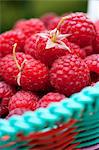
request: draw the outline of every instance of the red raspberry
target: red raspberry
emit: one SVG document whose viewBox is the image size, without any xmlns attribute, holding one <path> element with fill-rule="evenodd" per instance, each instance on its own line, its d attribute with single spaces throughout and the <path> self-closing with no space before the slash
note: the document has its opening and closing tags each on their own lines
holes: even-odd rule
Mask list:
<svg viewBox="0 0 99 150">
<path fill-rule="evenodd" d="M 93 39 L 94 40 L 96 33 L 95 27 L 94 25 L 89 18 L 87 18 L 86 14 L 77 12 L 78 13 L 73 13 L 67 16 L 65 17 L 67 17 L 64 22 L 60 25 L 60 31 L 62 34 L 66 33 L 71 34 L 71 36 L 67 38 L 72 42 L 75 43 L 81 47 L 84 47 L 92 44 Z"/>
<path fill-rule="evenodd" d="M 23 108 L 18 108 L 11 110 L 7 116 L 6 119 L 9 119 L 11 116 L 16 115 L 21 115 L 28 111 L 29 111 L 29 109 Z"/>
<path fill-rule="evenodd" d="M 24 34 L 20 31 L 11 31 L 13 30 L 6 32 L 0 35 L 0 52 L 2 55 L 3 56 L 8 55 L 6 54 L 12 53 L 13 47 L 14 44 L 17 43 L 17 46 L 16 51 L 23 51 L 24 41 L 25 43 L 25 38 Z"/>
<path fill-rule="evenodd" d="M 91 55 L 85 58 L 85 61 L 89 68 L 91 76 L 91 80 L 92 82 L 99 81 L 99 54 L 95 54 Z"/>
<path fill-rule="evenodd" d="M 52 86 L 60 92 L 61 92 L 67 95 L 68 96 L 81 90 L 81 89 L 89 84 L 89 76 L 90 78 L 89 70 L 86 64 L 81 58 L 76 55 L 69 54 L 65 56 L 63 56 L 61 57 L 54 62 L 50 71 L 50 79 Z"/>
<path fill-rule="evenodd" d="M 4 79 L 4 80 L 8 82 L 8 83 L 14 85 L 12 84 L 17 85 L 17 76 L 19 72 L 19 71 L 15 62 L 13 58 L 13 56 L 14 55 L 11 54 L 7 55 L 1 59 L 0 64 L 0 74 Z M 32 57 L 28 55 L 26 55 L 23 53 L 16 53 L 16 56 L 19 64 L 21 67 L 21 65 L 25 58 L 26 59 L 28 60 L 28 61 L 32 59 Z"/>
<path fill-rule="evenodd" d="M 93 42 L 93 47 L 94 53 L 95 53 L 99 54 L 99 30 L 96 35 L 96 37 L 94 41 Z"/>
<path fill-rule="evenodd" d="M 48 12 L 50 13 L 47 13 L 42 16 L 41 16 L 40 20 L 41 19 L 45 26 L 47 28 L 49 24 L 53 19 L 57 17 L 58 16 L 54 13 L 52 12 Z"/>
<path fill-rule="evenodd" d="M 51 40 L 50 36 L 50 32 L 46 33 L 34 34 L 36 35 L 32 36 L 26 40 L 24 49 L 26 54 L 29 54 L 37 59 L 41 60 L 44 63 L 48 66 L 52 66 L 51 65 L 55 59 L 56 59 L 61 56 L 63 56 L 69 53 L 73 54 L 77 54 L 79 56 L 83 58 L 86 56 L 84 56 L 84 52 L 82 52 L 80 48 L 74 44 L 70 43 L 66 38 L 58 39 L 59 41 L 64 42 L 64 43 L 70 50 L 70 52 L 61 45 L 61 47 L 57 44 L 57 40 L 54 44 L 56 45 L 54 47 L 53 44 L 51 48 L 51 43 L 49 48 L 46 48 L 47 43 L 49 39 Z"/>
<path fill-rule="evenodd" d="M 36 60 L 29 55 L 25 55 L 24 53 L 16 53 L 16 55 L 17 61 L 20 67 L 19 69 L 17 65 L 16 64 L 14 58 L 13 60 L 13 55 L 7 55 L 1 59 L 0 64 L 0 73 L 1 75 L 4 79 L 6 81 L 10 84 L 12 84 L 17 85 L 17 84 L 21 85 L 23 89 L 37 91 L 43 89 L 45 87 L 48 80 L 48 70 L 45 65 L 38 60 Z M 22 64 L 24 65 L 23 66 L 22 68 Z M 24 61 L 25 60 L 27 61 L 24 62 Z M 23 64 L 24 63 L 23 62 L 25 63 Z"/>
<path fill-rule="evenodd" d="M 45 95 L 39 100 L 37 104 L 37 108 L 42 107 L 47 107 L 50 103 L 54 102 L 58 102 L 64 99 L 66 97 L 64 95 L 57 93 L 49 92 L 51 93 L 49 93 Z"/>
<path fill-rule="evenodd" d="M 36 33 L 38 33 L 45 30 L 46 29 L 43 23 L 40 19 L 28 19 L 30 20 L 25 20 L 21 21 L 23 20 L 16 22 L 16 23 L 14 27 L 14 29 L 19 29 L 24 33 L 26 38 Z"/>
<path fill-rule="evenodd" d="M 85 62 L 86 62 L 91 72 L 92 71 L 98 73 L 99 73 L 99 54 L 95 54 L 91 55 L 85 58 Z"/>
<path fill-rule="evenodd" d="M 61 18 L 57 17 L 53 19 L 49 22 L 47 29 L 49 30 L 52 30 L 56 28 L 60 20 L 60 19 Z"/>
<path fill-rule="evenodd" d="M 13 110 L 17 108 L 22 108 L 26 109 L 35 110 L 36 108 L 36 104 L 38 100 L 38 97 L 34 94 L 33 93 L 28 91 L 29 92 L 23 91 L 19 91 L 14 95 L 12 96 L 9 102 L 9 111 Z"/>
<path fill-rule="evenodd" d="M 9 85 L 3 81 L 1 81 L 0 84 L 0 117 L 4 116 L 8 114 L 8 104 L 11 97 L 14 93 L 15 92 L 13 88 Z"/>
<path fill-rule="evenodd" d="M 61 48 L 56 45 L 55 47 L 50 48 L 46 49 L 46 45 L 48 40 L 50 36 L 50 34 L 42 33 L 43 35 L 42 37 L 41 34 L 35 34 L 35 35 L 30 37 L 30 38 L 26 40 L 25 47 L 24 46 L 25 52 L 26 54 L 30 54 L 31 55 L 37 59 L 41 60 L 44 63 L 49 66 L 52 64 L 55 59 L 66 54 L 66 50 L 63 49 L 65 48 Z M 65 40 L 67 46 L 69 46 L 70 45 L 68 41 L 69 40 Z"/>
</svg>

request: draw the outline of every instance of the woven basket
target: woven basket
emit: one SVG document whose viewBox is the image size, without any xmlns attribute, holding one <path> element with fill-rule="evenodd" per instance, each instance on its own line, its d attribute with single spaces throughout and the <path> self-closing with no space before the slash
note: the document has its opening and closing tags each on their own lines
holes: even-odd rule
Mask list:
<svg viewBox="0 0 99 150">
<path fill-rule="evenodd" d="M 9 119 L 9 120 L 0 119 L 0 150 L 95 150 L 99 150 L 99 84 L 98 82 L 95 86 L 91 87 L 87 87 L 85 88 L 80 92 L 71 96 L 71 97 L 60 102 L 51 104 L 48 108 L 41 108 L 37 110 L 34 112 L 27 112 L 23 115 L 21 116 L 14 116 Z"/>
</svg>

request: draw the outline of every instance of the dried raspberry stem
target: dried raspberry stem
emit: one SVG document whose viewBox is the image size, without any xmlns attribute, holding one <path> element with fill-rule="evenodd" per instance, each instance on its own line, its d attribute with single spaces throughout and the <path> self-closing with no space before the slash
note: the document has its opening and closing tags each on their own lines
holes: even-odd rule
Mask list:
<svg viewBox="0 0 99 150">
<path fill-rule="evenodd" d="M 17 44 L 16 42 L 13 46 L 13 57 L 17 67 L 19 70 L 19 72 L 17 76 L 17 82 L 19 86 L 21 85 L 20 82 L 21 78 L 21 74 L 25 63 L 26 61 L 26 59 L 24 59 L 24 60 L 21 65 L 21 67 L 19 64 L 17 59 L 15 49 L 16 51 Z"/>
<path fill-rule="evenodd" d="M 59 22 L 56 28 L 58 31 L 61 25 L 67 18 L 67 16 L 63 17 L 62 18 Z"/>
<path fill-rule="evenodd" d="M 17 76 L 17 82 L 20 87 L 21 85 L 20 80 L 21 82 L 21 76 L 24 65 L 26 61 L 26 60 L 25 58 L 23 62 L 22 62 L 20 71 Z"/>
<path fill-rule="evenodd" d="M 18 62 L 16 56 L 16 50 L 17 44 L 16 42 L 13 46 L 13 57 L 17 67 L 19 70 L 20 72 L 21 68 L 21 67 Z"/>
<path fill-rule="evenodd" d="M 56 30 L 51 39 L 52 39 L 53 42 L 56 42 L 57 38 L 57 34 L 59 31 L 59 29 L 61 25 L 67 18 L 67 16 L 63 17 L 62 18 L 59 22 L 56 28 Z"/>
</svg>

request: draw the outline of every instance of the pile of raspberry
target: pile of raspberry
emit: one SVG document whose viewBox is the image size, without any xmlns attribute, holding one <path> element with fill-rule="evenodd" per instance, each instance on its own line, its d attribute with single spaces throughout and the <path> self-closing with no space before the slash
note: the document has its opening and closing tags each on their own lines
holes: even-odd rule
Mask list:
<svg viewBox="0 0 99 150">
<path fill-rule="evenodd" d="M 50 13 L 46 14 L 39 19 L 32 18 L 28 20 L 24 19 L 17 21 L 10 31 L 5 32 L 0 35 L 0 118 L 4 118 L 9 119 L 13 115 L 21 115 L 27 111 L 34 111 L 41 107 L 47 107 L 49 104 L 61 101 L 61 100 L 66 99 L 73 94 L 78 92 L 87 86 L 92 86 L 99 81 L 99 21 L 93 23 L 87 16 L 87 15 L 81 12 L 74 13 L 66 14 L 63 16 L 58 16 L 54 13 Z"/>
</svg>

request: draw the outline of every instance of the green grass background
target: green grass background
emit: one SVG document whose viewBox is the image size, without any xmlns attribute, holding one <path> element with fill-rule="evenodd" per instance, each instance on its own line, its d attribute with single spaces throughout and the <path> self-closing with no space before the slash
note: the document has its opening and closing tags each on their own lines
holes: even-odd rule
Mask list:
<svg viewBox="0 0 99 150">
<path fill-rule="evenodd" d="M 50 12 L 55 12 L 59 15 L 61 15 L 66 12 L 72 12 L 81 11 L 86 12 L 87 10 L 87 0 L 0 0 L 0 32 L 3 32 L 7 30 L 11 29 L 11 28 L 15 22 L 16 21 L 19 19 L 24 18 L 30 18 L 35 17 L 35 18 L 39 17 L 45 13 Z"/>
</svg>

